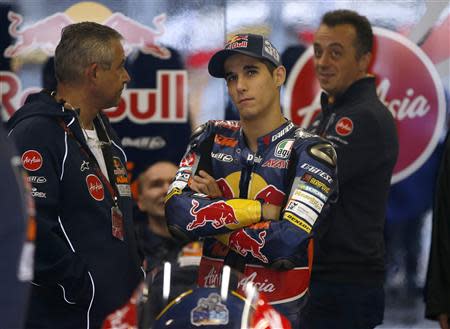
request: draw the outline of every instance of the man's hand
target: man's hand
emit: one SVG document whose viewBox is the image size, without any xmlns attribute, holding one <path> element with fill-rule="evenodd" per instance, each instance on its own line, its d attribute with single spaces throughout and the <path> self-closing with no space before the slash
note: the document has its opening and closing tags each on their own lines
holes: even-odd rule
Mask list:
<svg viewBox="0 0 450 329">
<path fill-rule="evenodd" d="M 438 315 L 438 319 L 441 329 L 450 329 L 449 322 L 449 318 L 448 314 L 444 313 Z"/>
<path fill-rule="evenodd" d="M 200 170 L 198 175 L 195 175 L 192 179 L 189 186 L 192 190 L 196 192 L 205 194 L 213 198 L 221 197 L 222 193 L 217 183 L 213 177 L 203 170 Z"/>
<path fill-rule="evenodd" d="M 262 206 L 262 220 L 279 220 L 280 213 L 281 209 L 281 207 L 273 205 L 273 204 L 264 203 Z"/>
</svg>

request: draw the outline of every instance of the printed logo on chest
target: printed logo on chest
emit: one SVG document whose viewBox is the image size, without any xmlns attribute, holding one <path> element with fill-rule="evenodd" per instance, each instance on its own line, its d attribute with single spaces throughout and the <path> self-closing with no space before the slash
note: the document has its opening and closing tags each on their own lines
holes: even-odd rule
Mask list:
<svg viewBox="0 0 450 329">
<path fill-rule="evenodd" d="M 97 176 L 93 174 L 89 174 L 86 178 L 86 182 L 88 189 L 89 192 L 92 198 L 97 201 L 102 201 L 104 198 L 104 189 L 103 185 L 101 181 Z"/>
</svg>

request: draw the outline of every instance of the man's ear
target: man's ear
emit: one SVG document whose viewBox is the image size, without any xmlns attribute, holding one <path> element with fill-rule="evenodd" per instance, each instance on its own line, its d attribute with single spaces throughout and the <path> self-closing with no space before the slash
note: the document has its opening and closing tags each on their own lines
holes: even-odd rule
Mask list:
<svg viewBox="0 0 450 329">
<path fill-rule="evenodd" d="M 372 57 L 372 53 L 368 52 L 364 54 L 363 54 L 359 60 L 358 64 L 360 71 L 367 73 L 369 66 L 371 62 Z"/>
<path fill-rule="evenodd" d="M 281 65 L 282 66 L 278 66 L 273 72 L 274 80 L 276 84 L 277 87 L 281 87 L 284 83 L 286 79 L 286 71 L 285 67 Z"/>
<path fill-rule="evenodd" d="M 144 205 L 142 201 L 142 199 L 141 195 L 139 195 L 136 201 L 136 205 L 137 205 L 140 211 L 145 212 Z"/>
<path fill-rule="evenodd" d="M 98 71 L 98 64 L 96 63 L 91 63 L 85 70 L 85 75 L 88 79 L 90 81 L 95 80 L 97 79 Z"/>
</svg>

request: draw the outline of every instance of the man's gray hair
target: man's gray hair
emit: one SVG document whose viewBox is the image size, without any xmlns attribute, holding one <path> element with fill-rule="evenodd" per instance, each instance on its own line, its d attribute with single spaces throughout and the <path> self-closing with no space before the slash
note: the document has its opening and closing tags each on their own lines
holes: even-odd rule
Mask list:
<svg viewBox="0 0 450 329">
<path fill-rule="evenodd" d="M 77 83 L 82 80 L 83 72 L 91 63 L 96 63 L 107 69 L 111 68 L 114 54 L 113 55 L 112 40 L 122 40 L 123 38 L 119 32 L 107 26 L 92 22 L 82 22 L 66 26 L 62 31 L 61 39 L 55 51 L 55 75 L 58 82 L 69 83 Z"/>
</svg>

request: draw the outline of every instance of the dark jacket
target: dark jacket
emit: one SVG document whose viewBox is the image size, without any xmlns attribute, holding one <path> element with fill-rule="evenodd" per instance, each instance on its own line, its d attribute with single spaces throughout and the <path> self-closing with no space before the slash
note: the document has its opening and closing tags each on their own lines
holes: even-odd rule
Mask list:
<svg viewBox="0 0 450 329">
<path fill-rule="evenodd" d="M 449 203 L 450 187 L 450 134 L 448 134 L 446 139 L 444 152 L 441 163 L 437 180 L 436 192 L 434 198 L 433 221 L 431 247 L 426 284 L 425 302 L 426 304 L 426 317 L 430 319 L 436 319 L 439 314 L 445 313 L 450 315 L 450 207 Z"/>
<path fill-rule="evenodd" d="M 176 263 L 180 252 L 181 252 L 183 245 L 171 237 L 167 237 L 159 235 L 150 230 L 148 226 L 148 220 L 146 217 L 145 220 L 136 221 L 135 224 L 139 246 L 147 262 L 146 271 L 150 273 L 154 268 L 162 266 L 166 262 Z"/>
<path fill-rule="evenodd" d="M 322 112 L 313 123 L 311 130 L 327 139 L 335 146 L 338 162 L 339 199 L 331 208 L 323 225 L 315 233 L 315 253 L 312 279 L 325 279 L 331 281 L 362 282 L 382 283 L 384 279 L 384 231 L 386 204 L 392 172 L 398 155 L 398 139 L 393 116 L 376 95 L 375 78 L 367 77 L 353 83 L 346 92 L 338 97 L 333 104 L 329 104 L 327 94 L 322 94 Z"/>
<path fill-rule="evenodd" d="M 112 235 L 111 212 L 113 201 L 106 179 L 102 177 L 95 158 L 86 144 L 75 111 L 65 109 L 48 94 L 43 92 L 28 97 L 25 105 L 17 111 L 7 124 L 22 156 L 22 164 L 29 174 L 33 187 L 32 192 L 36 205 L 37 232 L 35 266 L 35 276 L 28 313 L 27 326 L 33 328 L 95 328 L 100 326 L 105 316 L 126 302 L 142 277 L 132 224 L 132 201 L 129 191 L 125 166 L 126 160 L 118 139 L 105 116 L 101 116 L 112 142 L 110 147 L 111 160 L 114 164 L 112 180 L 118 183 L 118 205 L 123 214 L 125 237 L 123 242 Z M 97 117 L 94 123 L 98 131 L 103 131 Z"/>
</svg>

